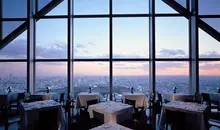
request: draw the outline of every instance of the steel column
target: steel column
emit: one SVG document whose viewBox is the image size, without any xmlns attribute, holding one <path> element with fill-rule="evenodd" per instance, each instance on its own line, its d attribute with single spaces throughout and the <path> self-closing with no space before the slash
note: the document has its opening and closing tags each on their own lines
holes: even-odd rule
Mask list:
<svg viewBox="0 0 220 130">
<path fill-rule="evenodd" d="M 197 92 L 199 92 L 199 52 L 198 35 L 198 20 L 197 22 L 198 16 L 198 0 L 191 0 L 191 9 L 192 15 L 189 19 L 189 40 L 190 48 L 189 46 L 190 58 L 190 84 L 189 93 L 193 94 Z"/>
<path fill-rule="evenodd" d="M 35 93 L 36 89 L 35 88 L 35 61 L 34 63 L 35 55 L 35 48 L 36 42 L 35 44 L 36 38 L 35 40 L 36 32 L 35 28 L 36 30 L 35 24 L 36 26 L 36 20 L 34 19 L 35 9 L 35 0 L 28 0 L 27 5 L 27 16 L 28 20 L 27 21 L 28 25 L 27 30 L 27 91 L 33 93 Z"/>
</svg>

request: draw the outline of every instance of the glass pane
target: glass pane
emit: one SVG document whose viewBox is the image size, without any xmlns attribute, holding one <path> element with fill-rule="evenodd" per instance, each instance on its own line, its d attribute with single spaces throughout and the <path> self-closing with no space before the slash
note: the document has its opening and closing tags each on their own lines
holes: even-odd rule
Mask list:
<svg viewBox="0 0 220 130">
<path fill-rule="evenodd" d="M 190 0 L 174 0 L 182 6 L 186 8 L 186 4 L 188 4 L 186 2 Z"/>
<path fill-rule="evenodd" d="M 26 31 L 24 32 L 12 41 L 2 49 L 0 51 L 0 59 L 26 59 L 27 57 L 27 33 Z"/>
<path fill-rule="evenodd" d="M 210 26 L 220 33 L 220 23 L 219 25 L 220 21 L 220 18 L 203 18 L 202 20 Z"/>
<path fill-rule="evenodd" d="M 16 29 L 25 22 L 23 21 L 18 21 L 14 22 L 3 22 L 3 38 L 4 38 L 10 34 L 10 33 Z"/>
<path fill-rule="evenodd" d="M 92 19 L 88 18 L 90 19 L 75 19 L 74 24 L 74 57 L 77 58 L 108 58 L 109 56 L 109 19 L 101 18 Z"/>
<path fill-rule="evenodd" d="M 39 59 L 48 59 L 52 58 L 59 59 L 67 59 L 67 20 L 65 19 L 41 19 L 41 20 L 37 22 L 36 31 L 36 58 Z"/>
<path fill-rule="evenodd" d="M 208 34 L 202 30 L 200 28 L 199 30 L 199 57 L 202 58 L 220 58 L 220 42 L 219 42 L 212 37 Z"/>
<path fill-rule="evenodd" d="M 130 88 L 132 87 L 134 88 L 134 92 L 143 92 L 144 94 L 148 94 L 149 92 L 149 82 L 148 84 L 149 78 L 149 64 L 146 60 L 146 62 L 114 62 L 113 65 L 113 92 L 118 94 L 122 94 L 124 92 L 130 92 Z"/>
<path fill-rule="evenodd" d="M 143 13 L 147 14 L 149 11 L 149 1 L 147 0 L 113 0 L 113 14 L 143 14 Z"/>
<path fill-rule="evenodd" d="M 53 0 L 38 0 L 38 10 L 40 10 L 51 2 Z"/>
<path fill-rule="evenodd" d="M 78 15 L 87 14 L 109 14 L 109 0 L 74 0 L 74 14 Z"/>
<path fill-rule="evenodd" d="M 161 18 L 156 18 L 156 42 L 156 57 L 159 58 L 188 58 L 189 56 L 189 40 L 188 21 L 186 18 L 180 17 L 168 17 L 170 18 L 164 17 L 159 17 Z"/>
<path fill-rule="evenodd" d="M 220 5 L 220 1 L 218 0 L 198 0 L 199 4 L 199 14 L 202 15 L 218 14 L 220 14 L 220 7 L 219 9 Z"/>
<path fill-rule="evenodd" d="M 92 91 L 95 92 L 100 92 L 101 98 L 105 98 L 106 96 L 109 92 L 109 63 L 107 62 L 74 62 L 74 89 L 73 87 L 74 94 L 76 97 L 78 93 L 83 92 L 89 92 L 89 87 L 92 87 Z"/>
<path fill-rule="evenodd" d="M 27 81 L 26 83 L 27 76 L 26 78 L 27 74 L 26 75 L 27 70 L 26 63 L 22 62 L 0 62 L 0 93 L 3 92 L 7 92 L 7 88 L 10 87 L 12 88 L 12 92 L 25 92 L 27 89 Z"/>
<path fill-rule="evenodd" d="M 45 15 L 67 15 L 68 5 L 68 0 L 63 0 L 61 3 L 54 8 L 47 14 Z"/>
<path fill-rule="evenodd" d="M 60 92 L 58 93 L 64 92 L 67 97 L 67 63 L 65 62 L 37 62 L 36 65 L 36 92 L 46 92 L 48 86 L 51 88 L 50 92 Z"/>
<path fill-rule="evenodd" d="M 113 57 L 116 58 L 148 58 L 149 56 L 149 18 L 114 18 L 113 21 Z"/>
<path fill-rule="evenodd" d="M 164 2 L 162 1 L 164 0 L 155 0 L 155 12 L 158 13 L 179 13 L 176 11 L 171 7 Z"/>
<path fill-rule="evenodd" d="M 173 62 L 156 62 L 156 91 L 160 92 L 161 93 L 173 93 L 173 87 L 176 87 L 177 89 L 177 93 L 188 93 L 189 89 L 189 63 L 187 62 L 175 62 L 171 61 Z"/>
<path fill-rule="evenodd" d="M 2 6 L 3 10 L 3 18 L 26 18 L 27 16 L 27 0 L 2 0 L 3 8 Z"/>
<path fill-rule="evenodd" d="M 200 92 L 216 92 L 217 94 L 217 88 L 220 87 L 220 62 L 218 61 L 208 62 L 210 61 L 206 61 L 202 62 L 199 62 L 199 80 Z"/>
</svg>

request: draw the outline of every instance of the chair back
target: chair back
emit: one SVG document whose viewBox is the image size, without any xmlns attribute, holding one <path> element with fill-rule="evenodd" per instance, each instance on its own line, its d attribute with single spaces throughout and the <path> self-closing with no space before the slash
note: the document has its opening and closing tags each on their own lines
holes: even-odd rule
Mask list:
<svg viewBox="0 0 220 130">
<path fill-rule="evenodd" d="M 95 100 L 91 100 L 87 101 L 87 107 L 90 105 L 97 104 L 98 103 L 98 99 L 93 99 Z"/>
<path fill-rule="evenodd" d="M 156 100 L 160 103 L 161 107 L 163 103 L 162 101 L 162 97 L 161 93 L 157 92 L 157 95 L 158 99 Z"/>
<path fill-rule="evenodd" d="M 38 129 L 41 130 L 58 130 L 58 109 L 56 108 L 54 109 L 44 110 L 39 112 Z"/>
<path fill-rule="evenodd" d="M 64 99 L 65 93 L 60 93 L 60 103 L 63 104 L 64 103 Z"/>
<path fill-rule="evenodd" d="M 132 105 L 135 109 L 136 101 L 134 100 L 125 99 L 125 104 L 127 104 Z"/>
<path fill-rule="evenodd" d="M 97 120 L 102 123 L 104 123 L 104 114 L 97 112 L 93 110 L 93 118 Z"/>
<path fill-rule="evenodd" d="M 207 102 L 211 101 L 210 97 L 208 93 L 202 93 L 202 101 L 209 101 Z"/>
<path fill-rule="evenodd" d="M 167 125 L 170 124 L 171 124 L 172 128 L 170 129 L 177 130 L 185 130 L 185 126 L 184 128 L 185 124 L 184 126 L 185 114 L 183 112 L 175 111 L 166 110 L 166 119 Z"/>
<path fill-rule="evenodd" d="M 6 128 L 8 126 L 6 125 L 8 122 L 8 114 L 7 110 L 8 110 L 7 106 L 5 104 L 1 104 L 0 107 L 0 124 L 4 124 Z"/>
<path fill-rule="evenodd" d="M 208 93 L 202 93 L 202 102 L 206 102 L 207 106 L 208 104 L 210 108 L 211 106 L 211 101 L 210 97 Z"/>
</svg>

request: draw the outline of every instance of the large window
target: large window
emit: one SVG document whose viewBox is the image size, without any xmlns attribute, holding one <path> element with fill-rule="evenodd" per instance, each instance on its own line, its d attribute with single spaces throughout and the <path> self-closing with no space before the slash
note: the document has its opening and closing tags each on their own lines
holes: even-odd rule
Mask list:
<svg viewBox="0 0 220 130">
<path fill-rule="evenodd" d="M 83 92 L 89 92 L 89 87 L 91 87 L 93 92 L 100 92 L 101 96 L 101 97 L 105 97 L 109 92 L 109 66 L 108 62 L 74 62 L 74 89 L 74 94 L 76 97 L 78 93 Z"/>
<path fill-rule="evenodd" d="M 48 86 L 51 90 L 49 91 L 54 92 L 65 92 L 66 95 L 67 93 L 67 64 L 64 62 L 37 62 L 36 65 L 36 92 L 46 92 Z"/>
<path fill-rule="evenodd" d="M 218 61 L 201 61 L 199 64 L 199 76 L 200 74 L 199 78 L 200 84 L 199 83 L 200 87 L 200 92 L 217 92 L 217 88 L 220 87 L 220 62 Z"/>
<path fill-rule="evenodd" d="M 12 92 L 22 92 L 26 91 L 27 85 L 26 81 L 27 77 L 26 78 L 27 67 L 25 62 L 0 62 L 0 93 L 3 92 L 7 92 L 9 87 L 11 88 Z"/>
<path fill-rule="evenodd" d="M 113 21 L 113 57 L 116 58 L 148 58 L 149 56 L 149 35 L 148 18 L 114 18 Z"/>
<path fill-rule="evenodd" d="M 148 84 L 149 78 L 149 65 L 148 61 L 144 61 L 146 62 L 114 62 L 113 65 L 113 92 L 116 93 L 120 94 L 124 92 L 130 92 L 131 87 L 135 88 L 134 89 L 134 92 L 144 92 L 146 95 L 149 91 L 149 82 Z"/>
<path fill-rule="evenodd" d="M 160 61 L 156 62 L 156 90 L 162 93 L 168 93 L 166 92 L 173 93 L 173 88 L 176 87 L 178 93 L 188 93 L 189 87 L 189 62 L 174 62 L 176 61 L 168 62 L 158 62 Z"/>
<path fill-rule="evenodd" d="M 74 19 L 74 58 L 81 59 L 92 59 L 109 58 L 109 20 L 105 18 L 95 18 L 91 19 L 85 18 L 87 19 Z"/>
</svg>

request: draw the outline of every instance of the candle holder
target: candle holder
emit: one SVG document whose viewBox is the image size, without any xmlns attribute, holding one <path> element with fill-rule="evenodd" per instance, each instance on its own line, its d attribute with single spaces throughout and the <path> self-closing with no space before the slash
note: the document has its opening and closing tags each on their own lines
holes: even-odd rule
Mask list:
<svg viewBox="0 0 220 130">
<path fill-rule="evenodd" d="M 46 90 L 48 94 L 50 91 L 50 87 L 48 85 L 46 89 L 48 90 Z"/>
<path fill-rule="evenodd" d="M 176 93 L 177 91 L 177 87 L 173 87 L 173 93 Z"/>
<path fill-rule="evenodd" d="M 12 92 L 12 88 L 10 87 L 8 87 L 7 90 L 8 93 Z"/>
<path fill-rule="evenodd" d="M 131 87 L 131 92 L 133 95 L 133 89 L 135 88 Z"/>
<path fill-rule="evenodd" d="M 220 93 L 220 87 L 218 87 L 217 90 L 218 93 Z"/>
<path fill-rule="evenodd" d="M 89 93 L 93 92 L 91 91 L 92 89 L 90 86 L 89 89 Z"/>
</svg>

